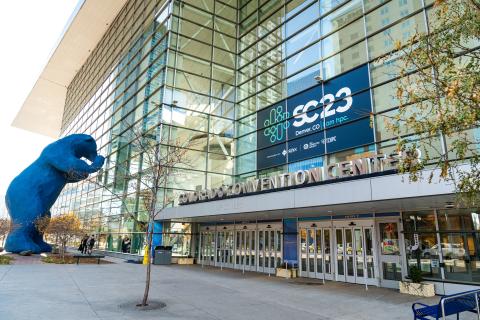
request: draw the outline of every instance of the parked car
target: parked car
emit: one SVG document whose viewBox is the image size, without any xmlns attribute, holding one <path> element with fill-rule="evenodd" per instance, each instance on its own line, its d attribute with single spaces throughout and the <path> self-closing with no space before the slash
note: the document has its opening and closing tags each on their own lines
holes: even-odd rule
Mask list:
<svg viewBox="0 0 480 320">
<path fill-rule="evenodd" d="M 423 250 L 423 257 L 425 258 L 429 258 L 433 256 L 439 256 L 441 253 L 445 259 L 460 258 L 466 257 L 465 256 L 465 250 L 462 244 L 458 243 L 441 243 L 441 252 L 439 252 L 438 248 L 438 244 L 434 245 L 430 248 L 426 249 Z"/>
</svg>

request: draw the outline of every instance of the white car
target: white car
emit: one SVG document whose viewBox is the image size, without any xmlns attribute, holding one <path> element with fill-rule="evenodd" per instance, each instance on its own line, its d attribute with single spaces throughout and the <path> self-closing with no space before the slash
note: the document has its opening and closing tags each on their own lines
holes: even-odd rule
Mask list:
<svg viewBox="0 0 480 320">
<path fill-rule="evenodd" d="M 441 253 L 445 259 L 460 258 L 464 258 L 465 256 L 465 250 L 462 244 L 458 243 L 441 243 Z M 433 256 L 439 256 L 440 254 L 439 250 L 438 249 L 438 245 L 435 245 L 431 247 L 431 248 L 423 250 L 423 257 L 425 258 L 429 258 Z"/>
</svg>

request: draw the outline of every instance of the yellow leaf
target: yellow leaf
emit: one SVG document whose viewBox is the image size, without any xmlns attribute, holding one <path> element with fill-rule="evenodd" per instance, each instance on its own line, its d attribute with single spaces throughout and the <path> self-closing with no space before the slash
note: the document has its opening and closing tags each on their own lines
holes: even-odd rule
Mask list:
<svg viewBox="0 0 480 320">
<path fill-rule="evenodd" d="M 394 44 L 396 50 L 400 50 L 402 46 L 402 45 L 401 41 L 397 40 L 396 40 Z"/>
</svg>

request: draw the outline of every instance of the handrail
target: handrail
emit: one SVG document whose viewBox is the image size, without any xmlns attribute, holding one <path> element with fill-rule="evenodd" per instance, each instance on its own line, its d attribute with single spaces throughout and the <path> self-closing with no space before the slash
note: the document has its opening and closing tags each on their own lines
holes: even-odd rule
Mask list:
<svg viewBox="0 0 480 320">
<path fill-rule="evenodd" d="M 473 290 L 465 292 L 442 297 L 440 302 L 441 306 L 442 314 L 442 319 L 445 320 L 445 301 L 451 299 L 473 294 L 475 294 L 476 307 L 477 311 L 477 318 L 480 320 L 479 298 L 480 289 L 476 289 L 478 290 Z"/>
</svg>

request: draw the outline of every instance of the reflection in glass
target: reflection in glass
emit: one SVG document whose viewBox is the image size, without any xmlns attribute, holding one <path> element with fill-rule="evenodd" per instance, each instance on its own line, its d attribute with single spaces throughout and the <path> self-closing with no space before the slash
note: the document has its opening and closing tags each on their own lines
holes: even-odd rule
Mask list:
<svg viewBox="0 0 480 320">
<path fill-rule="evenodd" d="M 307 261 L 307 253 L 306 255 L 307 249 L 307 245 L 306 236 L 307 232 L 306 229 L 301 229 L 300 232 L 300 236 L 301 264 L 301 270 L 302 272 L 306 272 L 307 271 L 306 267 Z"/>
<path fill-rule="evenodd" d="M 344 275 L 344 263 L 343 256 L 344 252 L 343 241 L 343 236 L 342 229 L 336 229 L 336 236 L 337 256 L 337 274 L 341 276 L 342 275 Z"/>
</svg>

